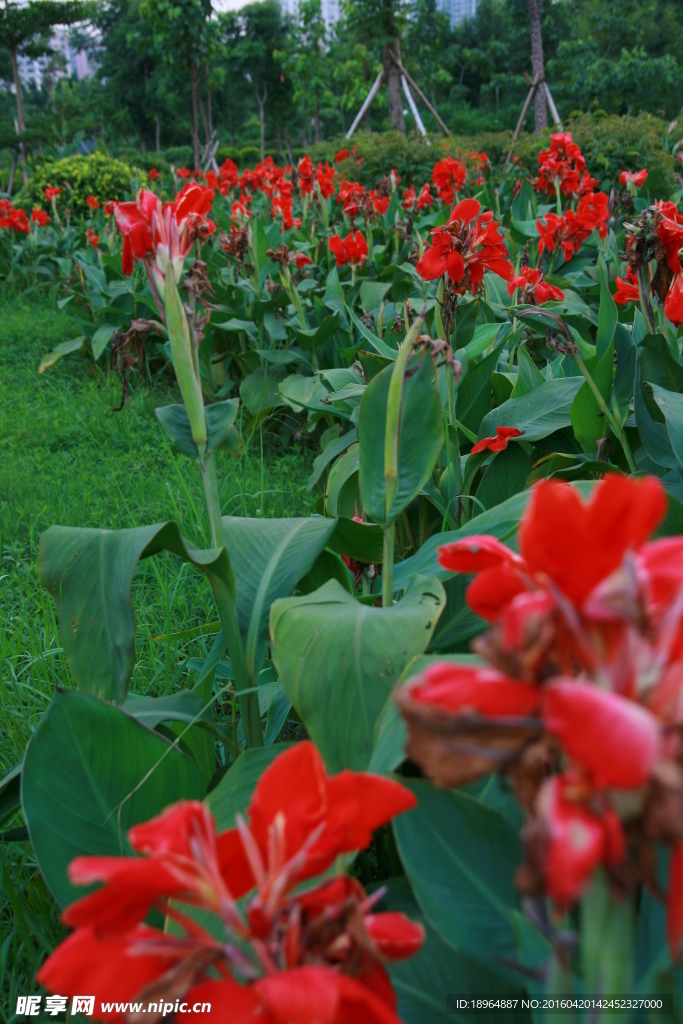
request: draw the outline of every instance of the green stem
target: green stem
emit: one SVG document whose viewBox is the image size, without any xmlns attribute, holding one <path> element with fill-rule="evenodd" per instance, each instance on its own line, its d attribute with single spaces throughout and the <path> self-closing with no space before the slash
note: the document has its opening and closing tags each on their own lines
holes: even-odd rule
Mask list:
<svg viewBox="0 0 683 1024">
<path fill-rule="evenodd" d="M 234 674 L 239 706 L 243 721 L 245 737 L 248 747 L 263 746 L 263 736 L 260 721 L 258 695 L 254 692 L 244 693 L 240 691 L 253 691 L 252 684 L 248 670 L 233 593 L 226 588 L 220 592 L 214 590 Z M 220 500 L 213 453 L 209 452 L 201 464 L 211 528 L 212 547 L 224 546 L 224 539 L 221 514 Z"/>
<path fill-rule="evenodd" d="M 646 263 L 643 263 L 638 271 L 638 277 L 641 308 L 647 324 L 650 333 L 655 334 L 654 316 L 649 293 L 650 289 L 648 278 L 648 268 Z"/>
<path fill-rule="evenodd" d="M 582 374 L 587 382 L 592 393 L 606 421 L 621 444 L 625 456 L 631 472 L 636 474 L 637 468 L 628 441 L 625 435 L 625 430 L 617 421 L 609 409 L 600 391 L 577 350 L 573 352 L 573 357 Z"/>
<path fill-rule="evenodd" d="M 391 607 L 393 603 L 393 575 L 394 559 L 395 527 L 393 523 L 383 529 L 383 557 L 382 580 L 382 607 L 387 608 Z"/>
</svg>

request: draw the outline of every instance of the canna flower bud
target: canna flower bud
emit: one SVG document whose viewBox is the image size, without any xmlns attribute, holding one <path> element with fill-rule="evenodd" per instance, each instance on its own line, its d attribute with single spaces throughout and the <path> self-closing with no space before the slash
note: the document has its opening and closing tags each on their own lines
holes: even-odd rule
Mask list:
<svg viewBox="0 0 683 1024">
<path fill-rule="evenodd" d="M 208 438 L 201 385 L 193 356 L 189 327 L 185 313 L 176 284 L 174 261 L 169 259 L 165 269 L 164 302 L 168 332 L 174 368 L 189 420 L 193 439 L 203 457 L 205 452 Z"/>
</svg>

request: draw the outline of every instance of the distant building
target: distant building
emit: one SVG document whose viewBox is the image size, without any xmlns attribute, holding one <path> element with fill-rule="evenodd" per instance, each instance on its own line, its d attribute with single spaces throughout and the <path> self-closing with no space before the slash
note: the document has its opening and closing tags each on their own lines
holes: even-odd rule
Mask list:
<svg viewBox="0 0 683 1024">
<path fill-rule="evenodd" d="M 437 7 L 450 16 L 451 25 L 456 25 L 466 19 L 475 16 L 478 0 L 437 0 Z"/>
<path fill-rule="evenodd" d="M 328 29 L 338 21 L 341 14 L 341 5 L 340 0 L 321 0 L 322 15 Z M 294 16 L 298 13 L 299 4 L 299 0 L 281 0 L 281 6 L 284 14 Z"/>
<path fill-rule="evenodd" d="M 70 44 L 68 27 L 56 27 L 51 38 L 50 43 L 52 50 L 61 54 L 64 59 L 64 69 L 56 70 L 56 77 L 74 77 L 79 81 L 94 74 L 86 53 L 81 51 L 77 52 Z M 19 55 L 18 60 L 20 77 L 23 84 L 27 86 L 33 84 L 40 90 L 50 59 L 49 55 L 33 58 Z"/>
</svg>

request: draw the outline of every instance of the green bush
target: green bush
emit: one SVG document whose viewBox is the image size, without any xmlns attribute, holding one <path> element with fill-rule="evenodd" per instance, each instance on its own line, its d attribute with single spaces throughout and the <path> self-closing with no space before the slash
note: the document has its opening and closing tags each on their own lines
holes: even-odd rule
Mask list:
<svg viewBox="0 0 683 1024">
<path fill-rule="evenodd" d="M 38 207 L 49 210 L 50 205 L 45 198 L 45 189 L 50 186 L 62 188 L 61 204 L 70 210 L 73 218 L 89 216 L 92 212 L 86 202 L 86 197 L 92 195 L 103 204 L 112 199 L 118 200 L 133 195 L 139 185 L 147 184 L 147 175 L 142 169 L 133 167 L 102 152 L 97 151 L 88 156 L 76 155 L 53 161 L 44 161 L 38 165 L 35 173 L 17 195 L 16 204 L 29 209 Z"/>
<path fill-rule="evenodd" d="M 242 170 L 247 166 L 251 166 L 260 161 L 260 148 L 256 146 L 246 146 L 241 151 L 241 160 L 236 161 L 240 166 L 240 170 Z"/>
<path fill-rule="evenodd" d="M 608 190 L 617 183 L 620 172 L 625 169 L 638 170 L 645 167 L 649 173 L 647 185 L 652 195 L 668 194 L 674 186 L 674 162 L 671 154 L 664 149 L 668 123 L 648 113 L 641 113 L 637 117 L 608 115 L 601 111 L 595 111 L 591 114 L 578 113 L 571 116 L 567 127 L 581 148 L 586 160 L 587 170 L 600 180 L 602 189 Z M 521 136 L 515 151 L 529 172 L 536 172 L 538 151 L 549 144 L 550 130 L 539 137 L 526 133 Z"/>
<path fill-rule="evenodd" d="M 194 165 L 194 157 L 192 147 L 188 146 L 179 146 L 169 148 L 163 151 L 163 156 L 169 164 L 173 164 L 177 167 L 185 166 L 192 169 Z"/>
</svg>

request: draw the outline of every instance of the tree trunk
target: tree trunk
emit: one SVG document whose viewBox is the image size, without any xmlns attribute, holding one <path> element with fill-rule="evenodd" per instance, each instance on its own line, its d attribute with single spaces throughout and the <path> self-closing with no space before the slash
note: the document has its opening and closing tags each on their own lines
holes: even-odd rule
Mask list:
<svg viewBox="0 0 683 1024">
<path fill-rule="evenodd" d="M 12 67 L 16 98 L 17 114 L 17 129 L 19 134 L 25 133 L 25 125 L 22 89 L 18 65 L 17 51 L 15 47 L 10 50 Z M 22 171 L 23 183 L 27 185 L 28 179 L 28 175 L 26 167 L 25 152 L 23 141 L 19 142 L 19 149 Z"/>
<path fill-rule="evenodd" d="M 540 13 L 542 0 L 528 0 L 531 43 L 531 58 L 534 77 L 540 70 L 541 74 L 541 80 L 534 99 L 535 132 L 538 134 L 547 127 L 547 119 L 546 96 L 544 84 L 544 63 Z"/>
<path fill-rule="evenodd" d="M 207 90 L 207 114 L 208 122 L 209 136 L 213 136 L 212 111 L 212 94 L 211 90 Z"/>
<path fill-rule="evenodd" d="M 399 42 L 396 38 L 387 44 L 385 60 L 385 71 L 388 90 L 390 123 L 393 129 L 398 131 L 405 136 L 406 130 L 403 112 L 403 102 L 401 90 L 401 79 L 400 72 L 393 55 L 399 53 Z"/>
<path fill-rule="evenodd" d="M 263 94 L 262 98 L 259 94 L 257 89 L 255 89 L 255 93 L 259 107 L 260 133 L 260 158 L 262 163 L 265 159 L 265 112 L 264 110 L 267 97 L 267 88 L 264 83 Z"/>
<path fill-rule="evenodd" d="M 161 123 L 159 113 L 155 110 L 155 148 L 157 152 L 161 150 Z"/>
<path fill-rule="evenodd" d="M 200 160 L 199 135 L 198 110 L 198 89 L 196 69 L 193 64 L 190 67 L 191 89 L 192 101 L 192 139 L 194 154 L 194 169 L 198 168 Z"/>
<path fill-rule="evenodd" d="M 201 94 L 198 90 L 198 101 L 205 133 L 206 141 L 206 146 L 208 146 L 210 141 L 210 137 L 209 126 L 206 114 L 204 105 L 201 98 Z"/>
</svg>

